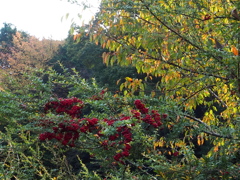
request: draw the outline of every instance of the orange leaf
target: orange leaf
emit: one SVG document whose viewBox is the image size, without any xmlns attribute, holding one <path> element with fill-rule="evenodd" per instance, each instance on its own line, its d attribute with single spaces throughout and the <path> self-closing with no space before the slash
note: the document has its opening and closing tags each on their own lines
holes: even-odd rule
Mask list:
<svg viewBox="0 0 240 180">
<path fill-rule="evenodd" d="M 73 36 L 74 42 L 77 38 L 77 35 L 75 35 Z"/>
<path fill-rule="evenodd" d="M 126 77 L 125 79 L 130 82 L 133 82 L 133 79 L 129 77 Z"/>
<path fill-rule="evenodd" d="M 238 56 L 239 55 L 238 50 L 235 46 L 232 46 L 231 50 L 234 55 Z"/>
<path fill-rule="evenodd" d="M 73 36 L 74 41 L 75 41 L 82 36 L 80 35 L 82 34 L 77 34 Z"/>
</svg>

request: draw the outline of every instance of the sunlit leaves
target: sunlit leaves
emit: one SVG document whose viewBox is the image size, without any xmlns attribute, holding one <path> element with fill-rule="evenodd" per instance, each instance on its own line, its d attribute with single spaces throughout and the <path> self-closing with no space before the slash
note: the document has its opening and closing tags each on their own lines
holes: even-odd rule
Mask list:
<svg viewBox="0 0 240 180">
<path fill-rule="evenodd" d="M 142 95 L 144 94 L 144 90 L 145 88 L 143 83 L 141 79 L 133 79 L 129 77 L 126 77 L 126 81 L 120 85 L 120 91 L 124 91 L 124 94 L 127 95 L 133 95 L 135 93 L 140 93 L 138 94 Z"/>
<path fill-rule="evenodd" d="M 227 137 L 239 137 L 235 130 L 239 127 L 235 124 L 239 114 L 239 89 L 240 85 L 239 44 L 239 22 L 237 16 L 239 12 L 236 2 L 219 0 L 200 0 L 202 1 L 188 0 L 179 1 L 171 0 L 141 0 L 137 1 L 123 0 L 103 0 L 100 13 L 98 14 L 99 22 L 99 26 L 93 34 L 94 38 L 98 35 L 95 40 L 111 51 L 103 55 L 105 63 L 109 65 L 116 63 L 120 65 L 131 65 L 136 67 L 138 73 L 144 73 L 148 76 L 160 78 L 156 84 L 157 88 L 163 93 L 165 97 L 175 101 L 179 106 L 184 107 L 183 110 L 189 112 L 198 111 L 200 106 L 204 108 L 203 113 L 198 119 L 192 118 L 188 123 L 194 126 L 186 132 L 184 137 L 196 135 L 198 145 L 202 146 L 206 141 L 211 139 L 215 143 L 211 155 L 219 152 L 220 147 L 227 146 L 226 143 L 220 143 L 218 139 L 211 138 L 208 136 Z M 146 90 L 148 82 L 137 80 L 139 79 L 127 79 L 120 88 L 126 96 L 133 95 L 138 89 L 145 90 L 139 86 L 144 83 Z M 182 153 L 187 155 L 185 160 L 191 163 L 191 158 L 196 159 L 191 151 L 191 147 L 182 149 Z M 155 149 L 162 146 L 161 141 L 157 141 L 153 144 Z M 174 148 L 179 146 L 173 143 Z"/>
<path fill-rule="evenodd" d="M 19 72 L 23 71 L 24 68 L 30 67 L 34 67 L 43 68 L 43 67 L 48 60 L 53 57 L 54 53 L 57 51 L 58 47 L 62 42 L 58 41 L 51 40 L 45 39 L 40 40 L 33 36 L 25 37 L 19 32 L 17 32 L 13 37 L 13 45 L 14 46 L 10 47 L 10 51 L 7 55 L 7 59 L 6 60 L 10 66 L 9 70 L 13 71 L 12 72 L 12 73 Z M 0 52 L 0 56 L 4 55 Z"/>
<path fill-rule="evenodd" d="M 232 51 L 234 55 L 238 53 L 235 49 L 229 50 L 227 43 L 231 37 L 227 36 L 222 36 L 222 34 L 228 31 L 234 32 L 236 25 L 229 20 L 229 11 L 233 6 L 230 2 L 225 3 L 223 8 L 221 1 L 202 1 L 198 2 L 192 1 L 184 1 L 177 3 L 174 1 L 146 1 L 102 1 L 102 12 L 99 16 L 100 21 L 104 24 L 106 33 L 101 35 L 101 41 L 105 39 L 102 45 L 114 52 L 103 54 L 105 64 L 113 64 L 114 61 L 122 65 L 127 65 L 131 64 L 136 66 L 138 73 L 146 73 L 150 75 L 162 77 L 162 83 L 167 92 L 176 92 L 180 95 L 186 90 L 185 86 L 189 92 L 195 93 L 194 101 L 187 99 L 193 103 L 193 107 L 204 101 L 204 97 L 202 87 L 196 88 L 197 83 L 204 81 L 206 87 L 214 85 L 218 87 L 215 77 L 218 77 L 227 80 L 229 75 L 225 70 L 231 63 L 232 56 L 228 52 Z M 221 57 L 224 56 L 224 61 Z"/>
</svg>

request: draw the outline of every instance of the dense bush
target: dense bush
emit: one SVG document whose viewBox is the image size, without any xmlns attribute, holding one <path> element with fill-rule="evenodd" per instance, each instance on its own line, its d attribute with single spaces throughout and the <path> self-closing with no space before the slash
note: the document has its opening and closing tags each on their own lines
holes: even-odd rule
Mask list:
<svg viewBox="0 0 240 180">
<path fill-rule="evenodd" d="M 181 110 L 181 108 L 164 97 L 156 98 L 148 96 L 121 96 L 97 87 L 95 83 L 89 84 L 83 79 L 77 75 L 60 75 L 51 70 L 47 72 L 36 71 L 32 74 L 25 74 L 25 78 L 34 79 L 34 85 L 30 84 L 23 89 L 19 88 L 12 92 L 8 91 L 1 91 L 1 128 L 1 170 L 0 174 L 2 179 L 112 179 L 178 179 L 183 177 L 193 179 L 199 179 L 228 178 L 237 179 L 239 168 L 239 154 L 223 154 L 231 149 L 235 153 L 238 146 L 234 144 L 235 140 L 225 140 L 225 144 L 221 144 L 221 148 L 217 149 L 212 144 L 218 137 L 209 135 L 209 139 L 206 143 L 201 137 L 203 127 L 197 121 L 190 121 L 184 117 L 188 113 Z M 56 84 L 64 88 L 67 87 L 67 98 L 62 98 L 54 94 L 54 88 Z M 207 152 L 199 157 L 195 155 L 200 152 L 200 148 L 208 147 Z M 47 74 L 49 80 L 43 80 Z M 15 80 L 10 78 L 12 83 Z"/>
</svg>

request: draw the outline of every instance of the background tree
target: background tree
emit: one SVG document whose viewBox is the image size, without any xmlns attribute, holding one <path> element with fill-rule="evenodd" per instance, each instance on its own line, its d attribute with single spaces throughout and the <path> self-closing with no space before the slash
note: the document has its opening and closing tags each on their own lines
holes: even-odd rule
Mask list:
<svg viewBox="0 0 240 180">
<path fill-rule="evenodd" d="M 0 33 L 0 40 L 2 47 L 5 43 L 5 45 L 12 46 L 12 43 L 13 35 L 15 35 L 17 31 L 16 26 L 15 28 L 12 24 L 8 23 L 3 23 L 4 26 L 1 28 Z"/>
<path fill-rule="evenodd" d="M 158 98 L 166 98 L 178 104 L 179 108 L 183 108 L 185 112 L 177 119 L 173 119 L 169 123 L 185 135 L 177 140 L 181 145 L 175 144 L 176 148 L 185 155 L 196 147 L 191 138 L 196 137 L 198 146 L 201 146 L 206 140 L 210 141 L 213 147 L 204 157 L 209 158 L 218 156 L 224 154 L 229 158 L 234 158 L 234 153 L 238 154 L 239 136 L 239 78 L 240 71 L 239 62 L 239 14 L 240 5 L 239 1 L 224 1 L 220 0 L 208 1 L 177 1 L 171 0 L 166 1 L 144 0 L 128 1 L 102 0 L 100 11 L 96 19 L 97 23 L 92 25 L 91 35 L 93 40 L 109 50 L 103 54 L 103 59 L 106 64 L 134 65 L 139 73 L 146 73 L 150 76 L 158 77 L 160 81 L 156 84 L 156 88 L 164 94 Z M 122 87 L 138 90 L 136 86 L 140 86 L 138 81 L 124 83 Z M 195 111 L 201 104 L 205 109 L 199 117 L 189 112 Z M 163 136 L 161 141 L 165 143 L 173 144 L 174 140 L 167 141 Z M 193 153 L 192 158 L 198 161 Z M 222 162 L 219 164 L 224 164 L 223 160 L 217 159 Z M 211 173 L 206 170 L 206 173 Z"/>
<path fill-rule="evenodd" d="M 16 27 L 13 25 L 9 23 L 3 23 L 4 26 L 1 28 L 0 33 L 0 50 L 1 54 L 6 56 L 4 59 L 2 56 L 0 60 L 1 62 L 0 66 L 4 68 L 6 68 L 8 65 L 7 58 L 11 53 L 11 49 L 14 45 L 13 41 L 13 37 L 15 36 L 17 32 L 21 33 L 21 36 L 26 40 L 29 36 L 26 32 L 22 31 L 18 31 Z"/>
<path fill-rule="evenodd" d="M 21 33 L 17 32 L 13 37 L 13 49 L 12 53 L 11 58 L 8 59 L 9 64 L 11 67 L 11 69 L 24 69 L 24 67 L 41 68 L 43 68 L 49 60 L 50 59 L 54 56 L 58 48 L 58 47 L 62 42 L 60 41 L 45 39 L 40 40 L 33 36 L 30 36 L 27 40 L 23 37 Z"/>
<path fill-rule="evenodd" d="M 8 48 L 12 47 L 13 44 L 12 39 L 13 41 L 13 36 L 17 31 L 16 27 L 15 27 L 11 24 L 4 23 L 4 27 L 1 28 L 0 33 L 0 48 L 1 54 L 2 54 L 6 55 L 10 53 L 10 49 Z M 8 64 L 6 60 L 6 58 L 1 57 L 0 62 L 1 63 L 0 66 L 2 67 L 6 67 Z"/>
<path fill-rule="evenodd" d="M 64 43 L 60 47 L 58 51 L 53 58 L 49 61 L 48 65 L 53 65 L 55 70 L 62 73 L 62 69 L 59 62 L 66 67 L 70 69 L 75 68 L 80 74 L 84 78 L 88 79 L 95 78 L 99 86 L 103 86 L 108 88 L 110 90 L 115 91 L 119 89 L 119 83 L 117 86 L 117 81 L 121 80 L 123 81 L 126 76 L 136 77 L 137 75 L 136 68 L 129 66 L 122 67 L 116 64 L 111 67 L 107 67 L 103 62 L 102 53 L 108 51 L 95 43 L 90 41 L 90 37 L 87 31 L 89 28 L 88 24 L 81 29 L 84 33 L 79 42 L 77 39 L 77 34 L 76 36 L 69 34 L 67 38 Z M 80 27 L 73 27 L 77 30 Z"/>
<path fill-rule="evenodd" d="M 29 36 L 24 32 L 19 32 L 17 30 L 15 34 L 9 33 L 9 41 L 7 46 L 2 46 L 0 53 L 0 58 L 2 62 L 1 71 L 1 81 L 4 82 L 4 79 L 9 77 L 9 75 L 18 76 L 18 79 L 20 79 L 23 73 L 30 70 L 30 68 L 35 68 L 42 69 L 46 68 L 46 63 L 54 56 L 57 51 L 59 46 L 63 42 L 60 41 L 45 39 L 40 40 L 33 36 Z M 1 42 L 4 44 L 6 41 Z M 13 31 L 15 32 L 15 30 L 11 30 Z"/>
</svg>

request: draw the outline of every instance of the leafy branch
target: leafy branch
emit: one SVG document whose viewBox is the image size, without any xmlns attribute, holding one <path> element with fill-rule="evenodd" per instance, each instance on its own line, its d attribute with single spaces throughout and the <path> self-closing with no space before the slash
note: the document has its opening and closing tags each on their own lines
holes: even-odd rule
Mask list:
<svg viewBox="0 0 240 180">
<path fill-rule="evenodd" d="M 233 139 L 233 137 L 231 135 L 225 136 L 218 133 L 214 132 L 210 126 L 201 120 L 197 118 L 193 117 L 189 115 L 186 115 L 184 116 L 195 121 L 203 125 L 208 129 L 207 131 L 203 130 L 204 133 L 217 137 L 229 139 Z"/>
<path fill-rule="evenodd" d="M 208 54 L 219 62 L 221 62 L 221 57 L 213 55 L 213 54 L 206 51 L 202 48 L 200 47 L 196 44 L 191 41 L 178 32 L 172 28 L 166 23 L 159 18 L 146 4 L 144 4 L 143 0 L 141 0 L 145 7 L 154 18 L 162 24 L 162 25 L 175 34 L 184 41 L 197 49 L 203 52 L 204 53 Z M 146 20 L 144 19 L 144 21 L 148 21 Z"/>
</svg>

